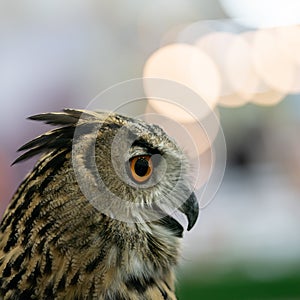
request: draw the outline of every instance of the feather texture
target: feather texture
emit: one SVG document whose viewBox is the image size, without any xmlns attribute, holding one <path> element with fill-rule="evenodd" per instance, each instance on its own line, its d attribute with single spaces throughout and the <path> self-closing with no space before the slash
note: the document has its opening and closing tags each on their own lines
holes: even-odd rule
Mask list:
<svg viewBox="0 0 300 300">
<path fill-rule="evenodd" d="M 182 160 L 182 155 L 174 142 L 159 127 L 126 117 L 105 112 L 91 112 L 79 110 L 67 109 L 62 112 L 40 114 L 28 118 L 61 127 L 44 134 L 23 145 L 18 151 L 26 151 L 14 163 L 27 159 L 38 154 L 42 154 L 32 171 L 21 184 L 13 197 L 0 225 L 0 299 L 81 299 L 124 300 L 176 299 L 174 283 L 174 271 L 180 255 L 180 242 L 184 228 L 170 215 L 164 215 L 159 203 L 154 201 L 164 199 L 164 204 L 175 205 L 179 196 L 167 191 L 179 181 L 178 169 Z M 82 153 L 80 157 L 85 175 L 89 182 L 96 182 L 95 173 L 91 168 L 91 158 L 95 162 L 97 170 L 110 191 L 128 202 L 154 209 L 158 216 L 155 220 L 147 220 L 139 223 L 125 222 L 98 210 L 81 190 L 74 169 L 72 148 L 76 129 L 79 130 Z M 161 155 L 168 164 L 164 174 L 156 184 L 142 189 L 124 181 L 114 168 L 111 156 L 112 142 L 122 127 L 130 129 L 128 135 L 121 136 L 126 142 L 129 136 L 134 136 L 135 142 L 130 146 L 129 153 L 144 152 Z M 100 202 L 107 201 L 105 192 L 99 188 L 97 196 Z M 95 156 L 91 157 L 88 150 L 94 148 Z M 193 214 L 197 216 L 198 212 L 194 207 Z M 147 215 L 143 213 L 138 218 L 142 219 Z M 96 130 L 96 141 L 93 137 Z"/>
</svg>

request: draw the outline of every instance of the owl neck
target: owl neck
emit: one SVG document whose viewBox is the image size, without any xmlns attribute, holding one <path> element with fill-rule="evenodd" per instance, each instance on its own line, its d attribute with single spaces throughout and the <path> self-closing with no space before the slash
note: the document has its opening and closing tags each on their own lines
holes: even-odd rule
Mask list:
<svg viewBox="0 0 300 300">
<path fill-rule="evenodd" d="M 123 290 L 126 299 L 139 299 L 143 293 L 146 299 L 175 299 L 174 284 L 174 269 L 178 263 L 180 246 L 180 239 L 176 237 L 167 229 L 157 224 L 145 223 L 138 223 L 134 224 L 126 223 L 104 217 L 106 220 L 105 225 L 108 230 L 107 235 L 106 245 L 98 245 L 99 248 L 108 247 L 108 250 L 105 262 L 105 268 L 111 275 L 110 289 L 115 290 Z M 100 271 L 95 269 L 95 275 Z"/>
<path fill-rule="evenodd" d="M 126 272 L 131 273 L 133 272 L 150 274 L 159 271 L 163 273 L 167 270 L 173 269 L 177 265 L 180 249 L 180 239 L 172 234 L 168 229 L 157 224 L 151 223 L 141 223 L 129 224 L 118 221 L 114 221 L 115 225 L 115 229 L 110 233 L 119 239 L 119 232 L 123 232 L 123 240 L 120 246 L 127 254 L 124 256 L 128 258 L 127 268 Z"/>
<path fill-rule="evenodd" d="M 88 251 L 77 251 L 81 247 L 75 246 L 72 260 L 77 260 L 86 264 L 84 268 L 80 268 L 81 280 L 81 284 L 78 288 L 82 286 L 88 285 L 91 280 L 96 282 L 99 275 L 105 279 L 103 283 L 99 283 L 99 293 L 103 288 L 103 284 L 107 289 L 106 293 L 112 295 L 110 299 L 119 299 L 116 291 L 122 291 L 122 296 L 125 299 L 140 299 L 141 295 L 145 295 L 143 299 L 175 299 L 174 284 L 174 269 L 178 263 L 180 244 L 180 239 L 170 234 L 167 229 L 155 224 L 129 224 L 103 216 L 94 221 L 96 231 L 93 230 L 89 233 L 90 239 Z"/>
</svg>

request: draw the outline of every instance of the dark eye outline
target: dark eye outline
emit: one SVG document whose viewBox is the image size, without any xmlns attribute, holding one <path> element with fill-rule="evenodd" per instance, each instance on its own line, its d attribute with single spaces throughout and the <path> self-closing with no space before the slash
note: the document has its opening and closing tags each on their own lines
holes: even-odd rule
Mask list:
<svg viewBox="0 0 300 300">
<path fill-rule="evenodd" d="M 132 178 L 135 182 L 139 184 L 144 183 L 149 180 L 153 172 L 153 167 L 152 155 L 141 155 L 133 157 L 129 161 L 129 168 L 130 174 Z M 148 165 L 148 168 L 145 174 L 141 176 L 137 174 L 136 169 L 136 165 L 139 160 L 147 161 Z"/>
</svg>

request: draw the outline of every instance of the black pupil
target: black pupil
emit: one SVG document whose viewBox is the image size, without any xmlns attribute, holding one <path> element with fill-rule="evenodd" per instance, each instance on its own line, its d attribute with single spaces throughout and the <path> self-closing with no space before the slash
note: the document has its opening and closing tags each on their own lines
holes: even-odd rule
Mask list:
<svg viewBox="0 0 300 300">
<path fill-rule="evenodd" d="M 136 174 L 141 177 L 146 175 L 148 171 L 149 167 L 149 165 L 148 161 L 144 158 L 139 158 L 136 162 L 134 168 Z"/>
</svg>

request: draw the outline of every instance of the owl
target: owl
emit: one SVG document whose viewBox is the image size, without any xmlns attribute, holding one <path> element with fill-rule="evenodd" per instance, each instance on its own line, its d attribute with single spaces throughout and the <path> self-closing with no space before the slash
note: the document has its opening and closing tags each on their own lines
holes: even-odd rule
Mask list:
<svg viewBox="0 0 300 300">
<path fill-rule="evenodd" d="M 25 151 L 15 162 L 27 159 L 36 155 L 40 156 L 33 169 L 19 186 L 4 215 L 0 227 L 0 299 L 10 300 L 17 299 L 95 299 L 108 300 L 175 299 L 174 272 L 180 258 L 180 248 L 184 227 L 173 213 L 179 212 L 187 217 L 189 231 L 194 226 L 199 212 L 199 206 L 191 185 L 188 161 L 180 148 L 159 126 L 114 113 L 66 109 L 61 112 L 40 114 L 28 118 L 50 124 L 57 127 L 22 146 L 20 150 Z"/>
</svg>

